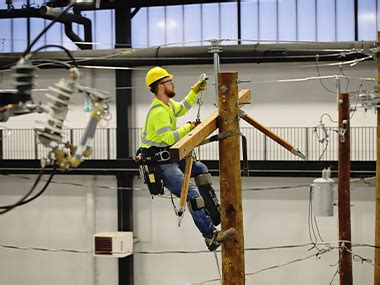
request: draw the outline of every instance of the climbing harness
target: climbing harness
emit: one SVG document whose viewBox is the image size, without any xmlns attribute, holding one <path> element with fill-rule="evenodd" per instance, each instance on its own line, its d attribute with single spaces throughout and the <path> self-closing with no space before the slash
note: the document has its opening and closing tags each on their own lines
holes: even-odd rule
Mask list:
<svg viewBox="0 0 380 285">
<path fill-rule="evenodd" d="M 170 152 L 166 149 L 156 149 L 154 148 L 150 149 L 140 148 L 136 154 L 136 161 L 139 165 L 139 172 L 144 184 L 147 184 L 149 191 L 152 196 L 164 194 L 164 188 L 161 175 L 159 169 L 159 164 L 166 163 L 170 161 Z"/>
</svg>

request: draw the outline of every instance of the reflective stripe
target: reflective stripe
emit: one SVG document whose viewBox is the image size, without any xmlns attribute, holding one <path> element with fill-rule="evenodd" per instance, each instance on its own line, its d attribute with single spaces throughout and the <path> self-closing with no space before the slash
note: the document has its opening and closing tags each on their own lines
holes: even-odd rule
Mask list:
<svg viewBox="0 0 380 285">
<path fill-rule="evenodd" d="M 183 104 L 188 110 L 192 107 L 191 106 L 186 100 L 183 100 Z"/>
<path fill-rule="evenodd" d="M 146 139 L 147 135 L 147 127 L 150 114 L 154 109 L 159 107 L 163 107 L 162 105 L 158 104 L 156 105 L 151 107 L 148 112 L 146 117 L 145 124 L 142 135 L 142 140 Z"/>
<path fill-rule="evenodd" d="M 151 141 L 147 140 L 144 138 L 142 138 L 142 142 L 145 144 L 152 146 L 161 147 L 165 147 L 169 146 L 169 145 L 163 142 L 161 143 Z"/>
<path fill-rule="evenodd" d="M 161 134 L 167 131 L 172 130 L 172 127 L 171 126 L 167 126 L 165 127 L 164 127 L 156 131 L 157 134 Z"/>
<path fill-rule="evenodd" d="M 176 142 L 180 139 L 178 131 L 177 130 L 173 132 L 174 138 Z"/>
<path fill-rule="evenodd" d="M 171 108 L 173 112 L 174 113 L 175 113 L 175 109 L 174 106 L 170 100 L 168 103 L 168 104 Z"/>
<path fill-rule="evenodd" d="M 182 103 L 180 106 L 180 107 L 179 111 L 175 113 L 175 115 L 177 118 L 182 111 L 184 107 Z"/>
</svg>

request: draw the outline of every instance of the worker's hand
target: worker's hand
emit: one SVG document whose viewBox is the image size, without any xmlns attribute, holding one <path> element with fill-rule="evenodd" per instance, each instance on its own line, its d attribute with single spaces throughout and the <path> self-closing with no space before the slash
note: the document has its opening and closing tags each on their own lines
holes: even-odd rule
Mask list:
<svg viewBox="0 0 380 285">
<path fill-rule="evenodd" d="M 191 121 L 187 122 L 191 125 L 191 129 L 189 130 L 192 130 L 202 122 L 199 120 L 195 120 L 197 121 L 189 122 Z"/>
<path fill-rule="evenodd" d="M 199 120 L 197 120 L 191 123 L 195 126 L 193 127 L 195 127 L 199 125 L 200 123 L 201 125 L 201 121 Z"/>
<path fill-rule="evenodd" d="M 200 77 L 200 79 L 191 87 L 193 91 L 197 94 L 201 91 L 205 90 L 207 86 L 207 79 L 208 79 L 206 75 L 204 74 L 203 73 Z"/>
</svg>

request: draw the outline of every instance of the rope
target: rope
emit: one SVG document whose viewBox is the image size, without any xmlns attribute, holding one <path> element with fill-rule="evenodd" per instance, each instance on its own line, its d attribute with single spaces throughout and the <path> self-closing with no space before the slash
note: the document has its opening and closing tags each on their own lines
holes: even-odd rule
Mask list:
<svg viewBox="0 0 380 285">
<path fill-rule="evenodd" d="M 214 255 L 218 271 L 220 280 L 220 284 L 223 285 L 223 283 L 222 274 L 220 269 L 219 262 L 218 258 L 217 253 L 216 251 L 212 252 L 214 253 Z"/>
</svg>

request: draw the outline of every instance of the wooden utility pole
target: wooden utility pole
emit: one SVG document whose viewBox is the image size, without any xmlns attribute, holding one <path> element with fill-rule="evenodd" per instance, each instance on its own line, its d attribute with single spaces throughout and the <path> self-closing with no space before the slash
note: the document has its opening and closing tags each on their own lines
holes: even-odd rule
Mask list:
<svg viewBox="0 0 380 285">
<path fill-rule="evenodd" d="M 231 284 L 238 285 L 245 284 L 244 244 L 243 227 L 242 197 L 240 169 L 240 136 L 238 134 L 224 138 L 219 141 L 220 179 L 221 213 L 221 219 L 222 229 L 227 229 L 233 226 L 236 230 L 235 237 L 222 244 L 222 266 L 223 284 Z M 238 90 L 237 86 L 238 72 L 231 72 L 229 73 L 219 73 L 218 80 L 219 133 L 226 132 L 231 132 L 239 130 L 239 109 L 237 104 L 238 96 Z"/>
<path fill-rule="evenodd" d="M 376 216 L 375 239 L 375 244 L 376 248 L 375 249 L 374 284 L 380 285 L 380 226 L 380 108 L 377 108 L 377 138 L 376 142 L 377 147 L 376 174 Z M 377 58 L 377 88 L 379 89 L 380 83 L 380 63 Z M 380 39 L 380 32 L 378 32 L 378 43 Z M 380 46 L 378 46 L 376 51 L 380 52 Z"/>
<path fill-rule="evenodd" d="M 343 93 L 339 95 L 338 105 L 339 111 L 339 147 L 338 170 L 338 207 L 339 229 L 339 237 L 341 249 L 340 252 L 339 266 L 340 284 L 343 285 L 352 285 L 352 265 L 351 242 L 351 228 L 350 205 L 350 113 L 349 93 Z"/>
<path fill-rule="evenodd" d="M 179 161 L 186 157 L 194 148 L 200 144 L 219 127 L 219 133 L 227 134 L 227 136 L 220 136 L 219 145 L 220 175 L 221 219 L 222 229 L 235 228 L 236 232 L 235 236 L 222 244 L 222 260 L 223 284 L 241 285 L 245 284 L 244 243 L 241 179 L 240 172 L 240 155 L 239 116 L 287 149 L 297 156 L 304 157 L 299 151 L 248 115 L 241 111 L 238 106 L 248 103 L 251 99 L 251 90 L 242 90 L 238 93 L 237 83 L 238 75 L 236 72 L 218 73 L 218 112 L 213 113 L 198 126 L 190 132 L 170 148 L 171 159 L 175 161 Z"/>
</svg>

